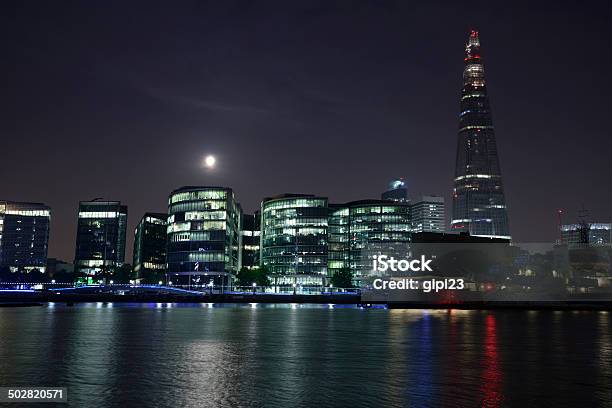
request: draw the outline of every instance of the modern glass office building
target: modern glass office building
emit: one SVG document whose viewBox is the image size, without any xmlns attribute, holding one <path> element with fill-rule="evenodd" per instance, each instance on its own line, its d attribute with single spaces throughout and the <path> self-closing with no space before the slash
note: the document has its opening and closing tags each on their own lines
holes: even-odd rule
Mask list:
<svg viewBox="0 0 612 408">
<path fill-rule="evenodd" d="M 241 240 L 240 247 L 241 245 L 241 267 L 252 269 L 260 266 L 260 225 L 261 215 L 259 211 L 254 214 L 243 214 L 242 219 L 242 228 L 240 232 Z"/>
<path fill-rule="evenodd" d="M 241 226 L 242 210 L 235 198 L 232 189 L 223 187 L 195 186 L 185 186 L 174 191 L 169 195 L 167 235 L 168 248 L 167 253 L 168 279 L 175 284 L 200 285 L 212 284 L 222 290 L 231 287 L 233 277 L 240 268 L 240 252 L 239 233 Z"/>
<path fill-rule="evenodd" d="M 328 245 L 327 241 L 328 217 L 328 202 L 327 198 L 311 195 L 291 194 L 285 194 L 280 196 L 265 199 L 261 205 L 261 264 L 269 268 L 273 285 L 280 288 L 294 286 L 320 286 L 325 285 L 327 276 L 327 265 Z"/>
<path fill-rule="evenodd" d="M 507 213 L 495 135 L 485 80 L 484 66 L 481 57 L 479 36 L 477 31 L 472 31 L 466 46 L 465 66 L 463 74 L 463 87 L 461 95 L 457 151 L 453 196 L 453 209 L 451 229 L 455 231 L 466 231 L 473 235 L 502 238 L 510 238 Z"/>
<path fill-rule="evenodd" d="M 154 283 L 165 277 L 166 264 L 167 230 L 167 214 L 161 213 L 145 213 L 135 230 L 135 234 L 133 256 L 133 270 L 137 279 L 143 282 Z"/>
<path fill-rule="evenodd" d="M 350 258 L 350 209 L 348 205 L 340 204 L 329 204 L 328 227 L 328 277 L 330 277 L 339 270 L 351 267 Z"/>
<path fill-rule="evenodd" d="M 371 262 L 364 251 L 375 251 L 376 246 L 388 246 L 394 243 L 406 243 L 411 241 L 412 224 L 410 203 L 402 202 L 395 202 L 387 200 L 362 200 L 339 205 L 330 205 L 329 216 L 329 249 L 328 274 L 331 278 L 336 271 L 349 267 L 353 275 L 355 284 L 359 286 L 361 282 L 361 272 L 370 268 Z"/>
<path fill-rule="evenodd" d="M 34 270 L 44 273 L 46 269 L 51 211 L 49 207 L 40 203 L 0 201 L 0 267 L 6 268 L 13 273 L 20 271 L 29 272 Z"/>
<path fill-rule="evenodd" d="M 120 201 L 109 201 L 101 199 L 95 199 L 91 201 L 83 201 L 79 203 L 74 269 L 78 274 L 93 275 L 102 270 L 112 271 L 122 266 L 125 259 L 125 246 L 128 209 L 126 205 L 122 205 Z"/>
</svg>

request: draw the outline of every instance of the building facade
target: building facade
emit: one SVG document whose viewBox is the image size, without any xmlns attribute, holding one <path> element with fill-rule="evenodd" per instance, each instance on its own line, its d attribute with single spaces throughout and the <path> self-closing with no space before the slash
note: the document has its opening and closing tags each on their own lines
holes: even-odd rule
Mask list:
<svg viewBox="0 0 612 408">
<path fill-rule="evenodd" d="M 167 214 L 161 213 L 145 213 L 141 219 L 135 230 L 135 234 L 133 256 L 133 269 L 136 279 L 143 282 L 154 283 L 164 278 L 166 269 L 167 225 Z"/>
<path fill-rule="evenodd" d="M 445 207 L 444 198 L 439 196 L 422 196 L 411 204 L 411 214 L 413 229 L 412 227 L 413 232 L 429 232 L 444 233 L 446 230 Z"/>
<path fill-rule="evenodd" d="M 599 223 L 581 222 L 576 224 L 566 224 L 561 226 L 561 242 L 555 246 L 555 266 L 562 276 L 566 277 L 568 290 L 572 293 L 583 293 L 604 290 L 609 292 L 612 285 L 612 223 Z"/>
<path fill-rule="evenodd" d="M 327 275 L 327 259 L 328 251 L 327 238 L 328 216 L 328 202 L 327 198 L 310 195 L 292 194 L 287 194 L 276 197 L 264 199 L 261 205 L 261 252 L 260 263 L 268 268 L 273 285 L 277 287 L 306 286 L 325 286 Z"/>
<path fill-rule="evenodd" d="M 35 270 L 43 274 L 46 270 L 51 212 L 49 206 L 39 203 L 0 201 L 0 266 L 12 273 L 19 272 L 30 272 Z"/>
<path fill-rule="evenodd" d="M 250 269 L 256 268 L 260 266 L 260 227 L 261 215 L 259 211 L 254 214 L 243 214 L 242 219 L 242 228 L 240 232 L 241 240 L 240 246 L 241 248 L 241 266 Z"/>
<path fill-rule="evenodd" d="M 359 287 L 361 280 L 361 272 L 368 269 L 371 263 L 367 253 L 375 251 L 377 247 L 389 246 L 395 243 L 410 243 L 412 230 L 411 205 L 406 202 L 394 202 L 387 200 L 363 200 L 337 205 L 330 205 L 329 216 L 329 248 L 328 273 L 329 277 L 341 269 L 349 268 L 353 274 L 354 284 Z"/>
<path fill-rule="evenodd" d="M 101 199 L 97 199 L 90 201 L 83 201 L 79 203 L 75 257 L 74 265 L 76 273 L 90 276 L 103 271 L 113 271 L 119 268 L 124 264 L 127 220 L 128 210 L 126 205 L 122 205 L 120 201 L 109 201 Z"/>
<path fill-rule="evenodd" d="M 461 95 L 457 151 L 453 195 L 453 208 L 451 229 L 455 231 L 465 231 L 473 235 L 489 237 L 510 238 L 507 212 L 496 141 L 485 79 L 484 67 L 481 55 L 478 31 L 471 31 L 466 48 L 465 66 L 463 74 L 463 86 Z"/>
<path fill-rule="evenodd" d="M 561 226 L 561 233 L 562 243 L 571 246 L 612 246 L 612 223 L 580 223 L 578 224 L 567 224 Z"/>
<path fill-rule="evenodd" d="M 232 189 L 224 187 L 194 186 L 185 186 L 170 193 L 168 205 L 167 246 L 167 272 L 169 281 L 176 284 L 199 285 L 211 284 L 223 290 L 231 286 L 233 278 L 240 268 L 240 244 L 239 235 L 241 227 L 242 211 L 240 205 L 236 200 Z"/>
</svg>

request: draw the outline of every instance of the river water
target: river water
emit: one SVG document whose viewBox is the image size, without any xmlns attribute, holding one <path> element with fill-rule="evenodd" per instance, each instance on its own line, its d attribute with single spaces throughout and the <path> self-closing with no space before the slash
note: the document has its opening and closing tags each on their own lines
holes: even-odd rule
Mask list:
<svg viewBox="0 0 612 408">
<path fill-rule="evenodd" d="M 294 305 L 104 304 L 91 303 L 70 307 L 60 304 L 21 308 L 0 308 L 0 386 L 49 386 L 68 387 L 68 406 L 83 407 L 179 406 L 184 407 L 343 407 L 440 406 L 444 407 L 509 406 L 612 406 L 612 312 L 409 310 L 361 309 L 355 307 Z"/>
</svg>

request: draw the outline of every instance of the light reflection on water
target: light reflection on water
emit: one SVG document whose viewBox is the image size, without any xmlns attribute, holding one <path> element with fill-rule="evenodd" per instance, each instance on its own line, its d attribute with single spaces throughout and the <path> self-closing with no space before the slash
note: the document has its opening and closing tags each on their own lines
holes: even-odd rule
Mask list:
<svg viewBox="0 0 612 408">
<path fill-rule="evenodd" d="M 245 305 L 152 303 L 146 304 L 94 303 L 69 307 L 58 303 L 40 308 L 0 308 L 0 385 L 68 386 L 70 406 L 113 406 L 280 406 L 364 406 L 604 406 L 612 404 L 612 313 L 600 312 L 413 310 L 362 309 L 340 305 Z"/>
</svg>

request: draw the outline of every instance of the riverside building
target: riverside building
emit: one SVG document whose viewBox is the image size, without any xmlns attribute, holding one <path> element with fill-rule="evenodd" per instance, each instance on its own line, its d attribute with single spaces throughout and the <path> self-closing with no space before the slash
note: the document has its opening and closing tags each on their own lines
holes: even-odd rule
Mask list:
<svg viewBox="0 0 612 408">
<path fill-rule="evenodd" d="M 241 242 L 240 241 L 241 253 L 241 258 L 240 265 L 248 269 L 259 267 L 260 249 L 260 227 L 261 215 L 259 211 L 254 214 L 243 214 L 242 219 L 242 228 L 240 232 Z"/>
<path fill-rule="evenodd" d="M 79 203 L 75 257 L 74 267 L 77 273 L 91 276 L 102 270 L 114 271 L 123 265 L 125 257 L 125 249 L 126 231 L 128 210 L 126 205 L 122 205 L 120 201 L 109 201 L 101 199 L 95 199 L 91 201 L 83 201 Z"/>
<path fill-rule="evenodd" d="M 412 230 L 411 206 L 408 202 L 381 200 L 362 200 L 342 204 L 330 205 L 329 218 L 329 249 L 328 272 L 329 277 L 341 269 L 348 268 L 353 272 L 354 286 L 361 286 L 361 272 L 369 268 L 371 260 L 367 258 L 365 250 L 372 251 L 378 246 L 387 246 L 396 243 L 410 243 Z"/>
<path fill-rule="evenodd" d="M 51 212 L 46 204 L 22 202 L 0 201 L 0 267 L 6 268 L 12 273 L 37 271 L 43 274 L 46 270 Z"/>
<path fill-rule="evenodd" d="M 231 188 L 206 186 L 186 186 L 173 191 L 170 195 L 168 203 L 167 245 L 167 284 L 202 285 L 212 284 L 216 288 L 224 290 L 230 287 L 234 276 L 240 268 L 240 250 L 239 235 L 241 228 L 242 211 Z"/>
<path fill-rule="evenodd" d="M 314 286 L 319 287 L 326 284 L 327 272 L 328 242 L 327 238 L 328 228 L 328 198 L 311 195 L 295 194 L 285 194 L 280 196 L 264 199 L 261 205 L 261 254 L 260 263 L 268 268 L 273 285 L 278 289 L 282 289 L 300 286 L 302 288 Z"/>
<path fill-rule="evenodd" d="M 136 228 L 134 234 L 135 234 L 133 255 L 133 270 L 137 280 L 149 283 L 156 283 L 165 276 L 166 264 L 167 214 L 161 213 L 145 213 Z"/>
</svg>

